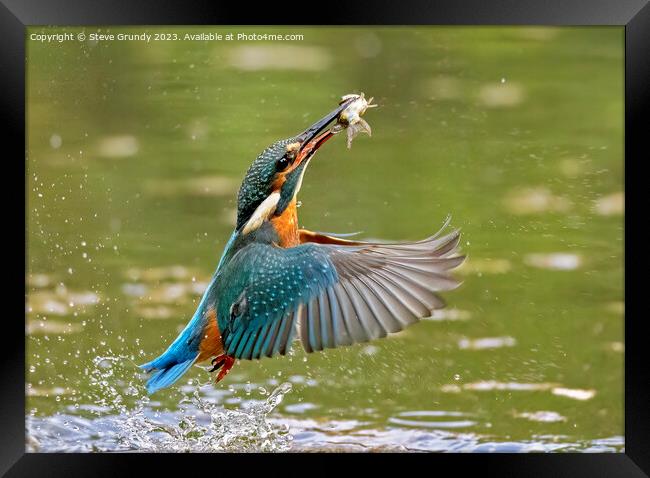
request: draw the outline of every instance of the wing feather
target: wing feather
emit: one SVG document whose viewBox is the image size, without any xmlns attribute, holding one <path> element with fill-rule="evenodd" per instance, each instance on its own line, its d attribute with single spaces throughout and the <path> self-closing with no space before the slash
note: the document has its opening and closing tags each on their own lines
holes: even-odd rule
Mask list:
<svg viewBox="0 0 650 478">
<path fill-rule="evenodd" d="M 263 347 L 262 352 L 265 356 L 269 357 L 273 356 L 273 351 L 274 347 L 281 323 L 281 320 L 277 320 L 272 322 L 271 329 L 266 339 Z"/>
<path fill-rule="evenodd" d="M 335 346 L 344 345 L 350 345 L 353 343 L 350 335 L 344 322 L 340 305 L 333 286 L 327 287 L 327 293 L 331 314 L 333 318 L 332 320 L 333 330 L 333 340 Z"/>
<path fill-rule="evenodd" d="M 321 326 L 321 330 L 322 344 L 324 348 L 332 348 L 335 346 L 333 336 L 334 338 L 333 323 L 328 296 L 326 290 L 320 292 L 318 300 L 319 306 L 319 314 Z"/>
<path fill-rule="evenodd" d="M 386 336 L 386 332 L 368 305 L 364 296 L 356 285 L 355 286 L 354 277 L 344 282 L 344 286 L 346 289 L 350 298 L 358 319 L 365 331 L 365 334 L 368 340 L 372 340 L 378 338 Z"/>
<path fill-rule="evenodd" d="M 391 312 L 370 287 L 364 282 L 363 278 L 355 277 L 352 280 L 360 294 L 366 302 L 374 317 L 380 325 L 383 330 L 388 333 L 393 333 L 398 331 L 402 328 Z"/>
<path fill-rule="evenodd" d="M 299 332 L 300 339 L 303 347 L 306 352 L 309 353 L 313 352 L 314 350 L 311 343 L 309 339 L 310 330 L 309 317 L 309 310 L 311 309 L 313 300 L 308 304 L 308 312 L 303 320 L 298 322 Z"/>
<path fill-rule="evenodd" d="M 231 267 L 233 275 L 246 265 L 250 266 L 245 277 L 237 282 L 239 289 L 232 292 L 232 297 L 240 297 L 243 293 L 253 305 L 241 316 L 220 321 L 226 353 L 237 358 L 253 359 L 287 353 L 296 330 L 305 351 L 310 352 L 376 339 L 401 330 L 445 305 L 438 292 L 453 289 L 460 284 L 448 273 L 463 262 L 464 256 L 457 254 L 460 237 L 458 230 L 443 235 L 441 231 L 421 241 L 406 243 L 380 243 L 335 241 L 308 242 L 286 250 L 270 244 L 251 244 L 224 266 L 224 276 Z M 225 303 L 223 311 L 231 306 Z"/>
<path fill-rule="evenodd" d="M 318 297 L 308 302 L 309 331 L 309 342 L 313 350 L 317 351 L 322 350 L 321 330 Z"/>
<path fill-rule="evenodd" d="M 269 321 L 264 324 L 260 330 L 260 332 L 254 346 L 251 358 L 255 359 L 259 359 L 263 353 L 263 345 L 266 338 L 270 329 L 274 322 Z"/>
<path fill-rule="evenodd" d="M 338 282 L 333 286 L 340 306 L 345 327 L 349 335 L 353 342 L 363 342 L 368 339 L 357 318 L 356 312 L 342 282 Z"/>
<path fill-rule="evenodd" d="M 363 281 L 369 287 L 392 314 L 393 317 L 400 323 L 399 330 L 401 330 L 406 326 L 413 324 L 417 321 L 417 317 L 398 297 L 394 296 L 390 289 L 383 285 L 373 273 L 365 277 L 361 276 L 358 278 Z"/>
<path fill-rule="evenodd" d="M 414 316 L 419 318 L 426 317 L 429 311 L 428 307 L 421 302 L 411 293 L 409 289 L 395 282 L 394 278 L 389 275 L 386 271 L 376 270 L 373 275 L 381 282 L 385 289 L 387 289 L 391 295 L 397 299 L 405 306 L 409 309 Z"/>
</svg>

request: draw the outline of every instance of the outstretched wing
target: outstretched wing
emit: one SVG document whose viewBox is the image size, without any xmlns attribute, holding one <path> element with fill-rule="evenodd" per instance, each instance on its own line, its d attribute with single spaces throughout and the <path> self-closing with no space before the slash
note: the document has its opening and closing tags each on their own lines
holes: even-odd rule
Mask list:
<svg viewBox="0 0 650 478">
<path fill-rule="evenodd" d="M 244 264 L 249 265 L 245 280 L 241 284 L 241 292 L 235 300 L 220 307 L 220 327 L 226 353 L 237 358 L 250 359 L 286 353 L 297 329 L 304 349 L 309 352 L 372 340 L 403 329 L 445 305 L 436 292 L 455 288 L 460 284 L 449 275 L 449 270 L 458 266 L 465 258 L 456 253 L 460 237 L 458 230 L 440 237 L 440 233 L 419 242 L 390 244 L 368 243 L 337 244 L 307 243 L 288 249 L 259 244 L 250 245 L 227 265 L 235 271 Z"/>
</svg>

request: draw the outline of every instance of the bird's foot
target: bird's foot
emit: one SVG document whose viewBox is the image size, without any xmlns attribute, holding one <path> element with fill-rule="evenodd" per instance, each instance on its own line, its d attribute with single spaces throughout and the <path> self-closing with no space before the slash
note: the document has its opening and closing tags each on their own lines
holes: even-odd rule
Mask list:
<svg viewBox="0 0 650 478">
<path fill-rule="evenodd" d="M 213 367 L 209 372 L 213 372 L 221 369 L 218 374 L 216 379 L 216 383 L 222 380 L 228 373 L 234 364 L 235 360 L 234 358 L 224 354 L 219 356 L 212 360 Z"/>
</svg>

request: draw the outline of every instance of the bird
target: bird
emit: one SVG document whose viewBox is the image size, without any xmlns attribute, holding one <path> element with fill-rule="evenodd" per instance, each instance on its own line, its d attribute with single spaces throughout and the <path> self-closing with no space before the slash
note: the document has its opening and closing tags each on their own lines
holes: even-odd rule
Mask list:
<svg viewBox="0 0 650 478">
<path fill-rule="evenodd" d="M 370 341 L 398 332 L 446 305 L 437 292 L 451 290 L 461 284 L 449 272 L 460 265 L 466 257 L 458 252 L 460 237 L 458 228 L 446 233 L 449 218 L 438 232 L 428 238 L 414 242 L 376 242 L 352 240 L 349 235 L 317 232 L 298 227 L 297 199 L 306 169 L 318 149 L 342 129 L 340 118 L 352 107 L 356 97 L 346 94 L 339 106 L 298 135 L 274 142 L 257 157 L 247 171 L 238 192 L 236 226 L 223 251 L 215 271 L 190 321 L 163 354 L 140 367 L 149 376 L 146 386 L 150 394 L 173 384 L 195 364 L 211 361 L 217 382 L 221 381 L 238 360 L 252 360 L 287 354 L 296 338 L 307 353 Z"/>
</svg>

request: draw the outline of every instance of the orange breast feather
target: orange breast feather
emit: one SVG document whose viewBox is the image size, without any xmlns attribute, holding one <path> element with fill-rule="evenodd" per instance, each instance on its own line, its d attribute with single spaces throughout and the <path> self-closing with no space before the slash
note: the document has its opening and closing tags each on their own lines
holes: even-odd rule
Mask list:
<svg viewBox="0 0 650 478">
<path fill-rule="evenodd" d="M 286 248 L 295 246 L 300 244 L 298 229 L 297 208 L 295 198 L 287 207 L 280 216 L 274 217 L 271 222 L 279 236 L 279 246 Z"/>
</svg>

